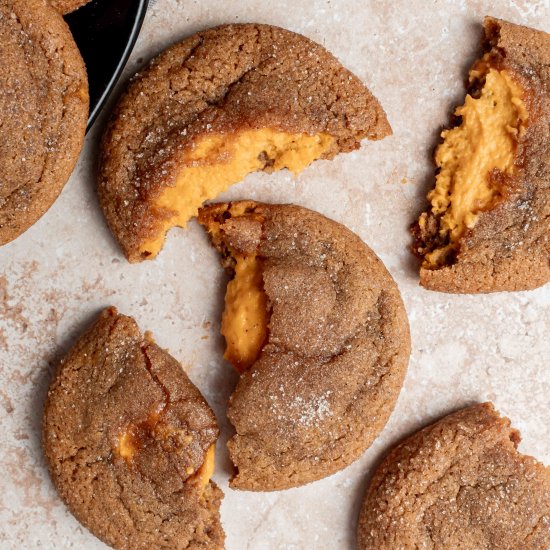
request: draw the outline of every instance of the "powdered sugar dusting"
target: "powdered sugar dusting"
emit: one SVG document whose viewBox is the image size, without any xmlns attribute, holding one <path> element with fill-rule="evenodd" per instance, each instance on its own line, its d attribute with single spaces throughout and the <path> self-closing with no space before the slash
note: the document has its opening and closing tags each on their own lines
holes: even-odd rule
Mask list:
<svg viewBox="0 0 550 550">
<path fill-rule="evenodd" d="M 333 416 L 333 413 L 330 402 L 330 397 L 333 393 L 330 389 L 322 394 L 305 396 L 303 395 L 297 395 L 291 400 L 286 399 L 284 386 L 280 385 L 278 393 L 270 396 L 271 404 L 271 413 L 275 415 L 281 421 L 286 420 L 294 424 L 298 424 L 304 427 L 318 427 L 325 420 Z M 279 400 L 279 393 L 281 398 Z"/>
<path fill-rule="evenodd" d="M 300 415 L 298 419 L 299 423 L 305 426 L 312 426 L 316 425 L 328 417 L 332 416 L 330 404 L 328 399 L 332 392 L 329 390 L 320 396 L 316 396 L 309 400 L 304 400 L 301 396 L 297 396 L 291 405 L 291 408 L 296 410 Z"/>
</svg>

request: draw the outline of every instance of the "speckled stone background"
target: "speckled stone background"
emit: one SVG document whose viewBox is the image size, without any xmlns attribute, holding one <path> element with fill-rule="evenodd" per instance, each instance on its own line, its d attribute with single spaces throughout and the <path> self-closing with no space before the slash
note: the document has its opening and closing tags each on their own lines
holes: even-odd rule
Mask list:
<svg viewBox="0 0 550 550">
<path fill-rule="evenodd" d="M 20 239 L 0 249 L 0 548 L 101 548 L 105 547 L 76 522 L 57 497 L 46 471 L 39 441 L 43 400 L 55 363 L 102 307 L 112 304 L 134 317 L 180 360 L 217 413 L 224 434 L 218 445 L 215 477 L 226 494 L 221 510 L 229 550 L 352 549 L 358 503 L 374 465 L 393 442 L 444 413 L 478 400 L 493 400 L 523 433 L 520 449 L 550 464 L 550 286 L 532 292 L 478 296 L 453 296 L 425 291 L 418 286 L 415 260 L 409 255 L 407 227 L 419 211 L 434 174 L 430 156 L 440 130 L 454 106 L 462 102 L 466 71 L 478 52 L 482 16 L 490 14 L 550 31 L 550 0 L 501 2 L 454 0 L 425 1 L 309 0 L 195 0 L 157 0 L 151 8 L 128 68 L 129 75 L 163 47 L 198 30 L 221 23 L 255 21 L 284 26 L 322 43 L 363 80 L 383 103 L 395 135 L 330 162 L 319 161 L 294 180 L 289 173 L 254 174 L 228 192 L 226 197 L 297 203 L 316 210 L 351 227 L 380 255 L 401 288 L 411 323 L 413 348 L 408 375 L 396 408 L 385 430 L 360 460 L 335 476 L 299 489 L 266 494 L 231 491 L 226 485 L 230 470 L 224 445 L 229 431 L 224 407 L 237 377 L 222 359 L 223 343 L 218 333 L 225 279 L 214 251 L 195 222 L 186 230 L 172 230 L 162 253 L 155 261 L 129 266 L 107 229 L 97 203 L 94 180 L 97 141 L 103 121 L 99 120 L 87 140 L 78 167 L 55 206 Z"/>
</svg>

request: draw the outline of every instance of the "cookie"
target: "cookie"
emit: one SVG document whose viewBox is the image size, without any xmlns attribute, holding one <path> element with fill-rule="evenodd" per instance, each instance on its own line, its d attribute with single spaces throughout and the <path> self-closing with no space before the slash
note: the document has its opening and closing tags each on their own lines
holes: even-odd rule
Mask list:
<svg viewBox="0 0 550 550">
<path fill-rule="evenodd" d="M 345 227 L 315 212 L 294 205 L 271 205 L 246 201 L 206 206 L 199 211 L 199 222 L 206 227 L 214 245 L 222 254 L 224 265 L 232 277 L 227 287 L 222 326 L 227 345 L 226 358 L 242 373 L 229 403 L 228 416 L 236 431 L 227 446 L 236 472 L 229 485 L 233 488 L 260 491 L 278 490 L 298 486 L 327 476 L 349 465 L 367 449 L 384 426 L 397 400 L 406 371 L 410 350 L 408 321 L 398 289 L 380 260 L 358 237 Z"/>
<path fill-rule="evenodd" d="M 50 0 L 50 2 L 56 10 L 63 14 L 67 14 L 72 12 L 90 2 L 92 0 Z"/>
<path fill-rule="evenodd" d="M 198 390 L 190 381 L 176 360 L 154 343 L 149 333 L 142 335 L 133 319 L 117 313 L 116 309 L 110 308 L 102 313 L 97 321 L 79 340 L 60 365 L 49 389 L 43 420 L 43 443 L 51 477 L 61 497 L 78 520 L 100 539 L 117 549 L 155 548 L 194 549 L 222 549 L 224 537 L 219 515 L 222 492 L 210 479 L 214 465 L 214 449 L 218 431 L 214 414 Z"/>
<path fill-rule="evenodd" d="M 499 416 L 490 402 L 472 406 L 451 414 L 415 434 L 393 449 L 379 466 L 366 493 L 358 524 L 358 549 L 363 550 L 384 550 L 429 548 L 435 550 L 519 550 L 542 550 L 548 547 L 550 540 L 550 470 L 530 457 L 519 454 L 516 449 L 520 439 L 519 432 L 510 428 L 510 420 Z"/>
<path fill-rule="evenodd" d="M 550 76 L 550 34 L 488 17 L 484 22 L 484 54 L 473 66 L 469 74 L 469 92 L 464 105 L 455 110 L 455 125 L 442 133 L 443 140 L 436 150 L 435 159 L 438 171 L 435 187 L 428 195 L 430 209 L 422 214 L 412 229 L 415 240 L 413 251 L 422 259 L 420 282 L 426 288 L 443 292 L 472 293 L 534 289 L 550 281 Z"/>
<path fill-rule="evenodd" d="M 253 171 L 270 171 L 286 168 L 297 174 L 317 158 L 330 159 L 339 153 L 357 149 L 363 138 L 380 139 L 392 133 L 385 114 L 377 100 L 360 81 L 321 46 L 302 36 L 280 28 L 257 24 L 222 26 L 201 32 L 164 51 L 140 74 L 136 76 L 117 106 L 103 138 L 99 182 L 99 197 L 109 226 L 131 262 L 154 257 L 162 247 L 167 231 L 174 226 L 184 226 L 206 200 L 214 197 Z"/>
<path fill-rule="evenodd" d="M 59 13 L 45 0 L 1 0 L 0 5 L 0 128 L 0 245 L 8 243 L 32 226 L 49 208 L 58 196 L 73 170 L 81 149 L 85 132 L 89 106 L 88 87 L 85 66 L 68 27 Z"/>
</svg>

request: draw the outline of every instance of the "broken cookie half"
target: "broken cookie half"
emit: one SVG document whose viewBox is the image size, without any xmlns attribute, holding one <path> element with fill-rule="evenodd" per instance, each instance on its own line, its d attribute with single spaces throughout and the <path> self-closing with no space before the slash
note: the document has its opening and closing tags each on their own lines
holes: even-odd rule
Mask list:
<svg viewBox="0 0 550 550">
<path fill-rule="evenodd" d="M 358 148 L 362 139 L 381 139 L 392 132 L 378 101 L 360 81 L 321 46 L 302 36 L 277 27 L 256 24 L 222 26 L 201 32 L 166 50 L 153 60 L 146 69 L 133 80 L 117 107 L 103 139 L 99 185 L 100 200 L 110 227 L 131 262 L 155 257 L 162 247 L 167 233 L 173 226 L 185 226 L 204 202 L 215 197 L 251 172 L 287 169 L 297 175 L 316 159 L 330 159 L 340 152 L 348 152 Z"/>
<path fill-rule="evenodd" d="M 474 64 L 469 74 L 469 92 L 463 106 L 456 108 L 454 126 L 442 132 L 442 142 L 434 152 L 437 171 L 435 187 L 428 195 L 430 207 L 411 228 L 415 239 L 413 250 L 422 259 L 420 282 L 426 288 L 445 292 L 470 293 L 532 289 L 550 281 L 550 50 L 550 34 L 487 17 L 484 22 L 484 54 Z"/>
<path fill-rule="evenodd" d="M 199 210 L 199 221 L 207 230 L 231 278 L 226 293 L 222 330 L 227 345 L 225 357 L 242 374 L 230 399 L 228 416 L 236 432 L 227 445 L 236 471 L 230 483 L 233 488 L 260 491 L 278 490 L 298 486 L 325 477 L 349 465 L 367 449 L 384 426 L 397 400 L 406 371 L 410 350 L 408 321 L 398 289 L 385 267 L 368 246 L 347 228 L 315 212 L 294 205 L 273 205 L 245 201 L 210 205 Z"/>
<path fill-rule="evenodd" d="M 520 439 L 519 431 L 511 428 L 509 419 L 500 416 L 491 403 L 481 403 L 455 412 L 414 434 L 392 450 L 379 466 L 371 481 L 364 500 L 358 524 L 358 550 L 394 550 L 398 548 L 536 550 L 547 548 L 550 540 L 550 469 L 531 457 L 520 454 L 517 450 Z"/>
<path fill-rule="evenodd" d="M 218 431 L 214 414 L 198 390 L 190 381 L 177 361 L 154 343 L 149 333 L 141 334 L 134 320 L 109 307 L 79 340 L 60 365 L 50 387 L 44 413 L 43 440 L 46 457 L 52 479 L 61 497 L 78 520 L 99 538 L 116 549 L 152 548 L 167 547 L 176 549 L 203 548 L 221 550 L 225 544 L 219 513 L 222 491 L 210 480 L 214 467 L 214 452 Z"/>
</svg>

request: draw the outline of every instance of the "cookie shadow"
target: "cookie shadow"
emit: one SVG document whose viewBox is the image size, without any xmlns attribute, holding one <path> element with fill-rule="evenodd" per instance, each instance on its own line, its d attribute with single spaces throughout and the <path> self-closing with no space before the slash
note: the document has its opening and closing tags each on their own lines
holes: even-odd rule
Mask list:
<svg viewBox="0 0 550 550">
<path fill-rule="evenodd" d="M 112 114 L 117 103 L 128 87 L 131 77 L 151 60 L 141 57 L 132 63 L 132 70 L 128 70 L 131 58 L 124 71 L 94 123 L 87 133 L 86 142 L 89 158 L 89 162 L 85 170 L 81 170 L 81 184 L 87 197 L 87 203 L 92 205 L 96 212 L 100 213 L 98 220 L 99 229 L 102 233 L 102 239 L 110 244 L 110 248 L 122 256 L 119 245 L 109 228 L 101 207 L 97 190 L 99 177 L 102 138 L 106 130 Z"/>
<path fill-rule="evenodd" d="M 408 237 L 407 244 L 407 252 L 402 261 L 402 267 L 406 276 L 417 280 L 421 261 L 413 252 L 414 239 L 411 232 L 411 228 L 416 222 L 422 213 L 428 209 L 427 193 L 433 188 L 436 174 L 434 160 L 434 154 L 437 147 L 441 141 L 440 133 L 446 126 L 440 126 L 432 132 L 429 143 L 433 145 L 424 152 L 424 161 L 431 167 L 427 174 L 422 178 L 419 185 L 415 186 L 415 192 L 414 203 L 417 207 L 411 212 L 411 216 L 405 228 L 406 233 Z"/>
<path fill-rule="evenodd" d="M 74 345 L 80 336 L 88 329 L 99 314 L 101 309 L 85 316 L 78 321 L 72 324 L 71 328 L 59 342 L 53 351 L 47 354 L 42 365 L 38 367 L 39 372 L 33 385 L 34 393 L 28 404 L 27 417 L 29 420 L 29 437 L 32 448 L 41 450 L 36 456 L 38 464 L 42 471 L 47 471 L 47 466 L 43 450 L 42 426 L 43 422 L 43 413 L 49 387 L 62 358 L 66 356 L 69 351 Z"/>
<path fill-rule="evenodd" d="M 227 442 L 235 434 L 235 430 L 227 417 L 227 411 L 229 399 L 239 381 L 239 375 L 228 361 L 223 359 L 225 348 L 225 340 L 221 333 L 221 320 L 225 305 L 225 298 L 226 288 L 230 278 L 220 266 L 211 291 L 214 295 L 213 306 L 208 313 L 208 318 L 212 320 L 210 341 L 216 361 L 208 366 L 213 372 L 209 376 L 208 388 L 210 396 L 209 403 L 216 415 L 220 432 L 217 444 L 216 471 L 225 478 L 234 476 L 234 467 L 229 457 Z M 205 247 L 210 245 L 205 234 Z"/>
<path fill-rule="evenodd" d="M 227 417 L 227 407 L 230 395 L 232 394 L 238 382 L 239 376 L 228 363 L 220 361 L 220 367 L 218 375 L 215 379 L 213 389 L 219 398 L 219 400 L 214 408 L 218 422 L 220 433 L 217 445 L 217 468 L 219 473 L 224 477 L 232 478 L 235 472 L 235 467 L 230 459 L 227 444 L 235 433 L 235 429 Z"/>
</svg>

